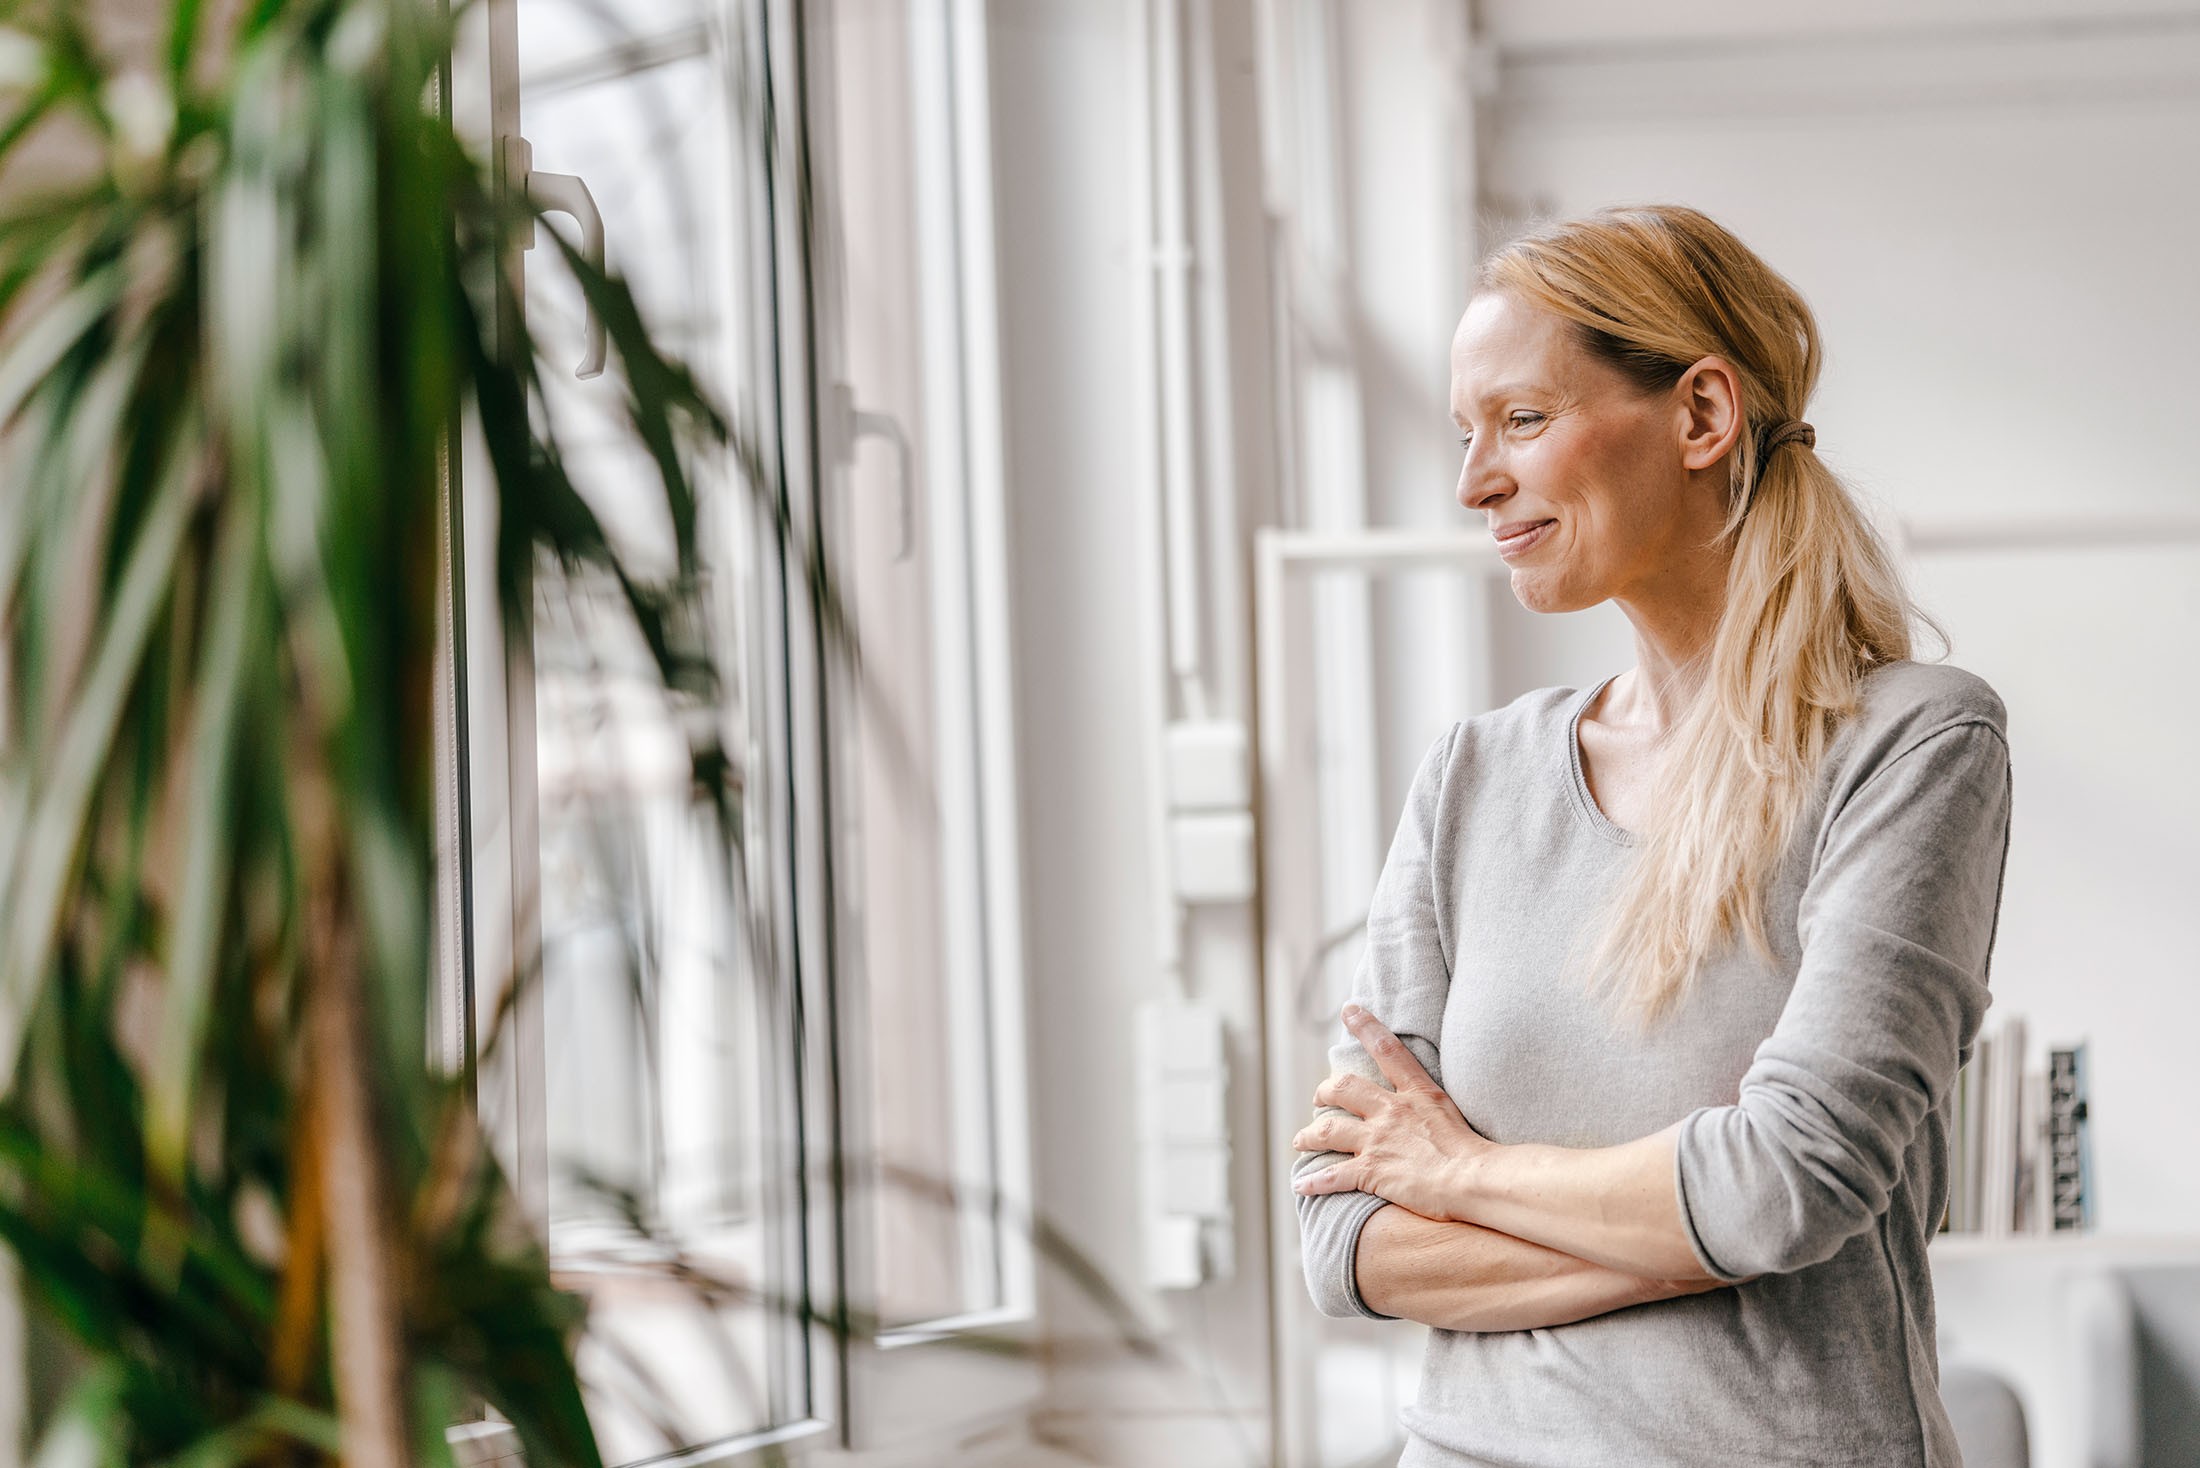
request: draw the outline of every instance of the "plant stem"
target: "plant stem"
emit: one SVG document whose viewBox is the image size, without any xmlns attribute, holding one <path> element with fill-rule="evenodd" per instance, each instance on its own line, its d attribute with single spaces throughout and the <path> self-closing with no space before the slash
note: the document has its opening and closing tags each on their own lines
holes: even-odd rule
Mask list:
<svg viewBox="0 0 2200 1468">
<path fill-rule="evenodd" d="M 342 863 L 336 855 L 325 782 L 314 777 L 316 799 L 300 802 L 308 807 L 309 945 L 307 1047 L 316 1095 L 311 1111 L 320 1133 L 318 1151 L 329 1272 L 331 1366 L 347 1464 L 354 1468 L 406 1468 L 412 1460 L 404 1378 L 400 1280 L 405 1251 L 390 1205 L 387 1150 L 380 1140 L 365 990 L 364 956 Z"/>
</svg>

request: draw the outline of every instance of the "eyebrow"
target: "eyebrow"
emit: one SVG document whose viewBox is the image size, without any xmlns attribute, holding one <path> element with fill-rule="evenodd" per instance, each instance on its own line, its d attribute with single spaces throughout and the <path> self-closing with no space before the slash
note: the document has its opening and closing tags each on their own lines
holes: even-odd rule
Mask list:
<svg viewBox="0 0 2200 1468">
<path fill-rule="evenodd" d="M 1481 396 L 1481 401 L 1485 402 L 1538 389 L 1538 385 L 1530 382 L 1517 381 L 1498 384 L 1487 390 Z M 1451 415 L 1454 422 L 1463 427 L 1466 426 L 1460 419 L 1458 414 L 1455 410 Z"/>
</svg>

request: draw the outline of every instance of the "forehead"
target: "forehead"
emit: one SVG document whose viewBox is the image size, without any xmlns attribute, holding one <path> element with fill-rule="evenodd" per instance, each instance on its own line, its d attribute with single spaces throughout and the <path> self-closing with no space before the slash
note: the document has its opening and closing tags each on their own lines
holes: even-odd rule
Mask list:
<svg viewBox="0 0 2200 1468">
<path fill-rule="evenodd" d="M 1576 382 L 1588 364 L 1574 332 L 1564 318 L 1523 304 L 1510 295 L 1492 291 L 1478 294 L 1469 304 L 1456 329 L 1451 346 L 1452 398 L 1455 404 L 1466 404 L 1514 386 L 1560 387 Z"/>
</svg>

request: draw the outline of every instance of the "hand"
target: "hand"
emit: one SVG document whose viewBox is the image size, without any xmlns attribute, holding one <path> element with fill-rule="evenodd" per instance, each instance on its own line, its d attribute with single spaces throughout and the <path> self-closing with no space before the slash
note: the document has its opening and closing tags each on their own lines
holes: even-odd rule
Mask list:
<svg viewBox="0 0 2200 1468">
<path fill-rule="evenodd" d="M 1478 1159 L 1498 1147 L 1470 1128 L 1458 1108 L 1397 1037 L 1367 1012 L 1348 1002 L 1343 1019 L 1390 1084 L 1390 1091 L 1353 1072 L 1330 1076 L 1314 1093 L 1315 1105 L 1341 1107 L 1348 1115 L 1318 1117 L 1292 1139 L 1295 1150 L 1354 1154 L 1348 1159 L 1295 1181 L 1293 1190 L 1305 1196 L 1362 1190 L 1438 1222 L 1472 1222 L 1458 1211 L 1467 1191 L 1464 1180 Z"/>
</svg>

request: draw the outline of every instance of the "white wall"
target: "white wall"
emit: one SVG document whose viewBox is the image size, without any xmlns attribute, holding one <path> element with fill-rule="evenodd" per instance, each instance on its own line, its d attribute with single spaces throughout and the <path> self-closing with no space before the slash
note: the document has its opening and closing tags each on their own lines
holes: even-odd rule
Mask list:
<svg viewBox="0 0 2200 1468">
<path fill-rule="evenodd" d="M 1356 380 L 1361 512 L 1373 523 L 1470 526 L 1450 498 L 1456 465 L 1443 402 L 1444 349 L 1481 239 L 1520 208 L 1570 210 L 1626 200 L 1681 199 L 1724 220 L 1799 285 L 1819 313 L 1829 360 L 1812 412 L 1822 451 L 1884 516 L 2079 515 L 2200 508 L 2189 406 L 2200 390 L 2200 294 L 2189 243 L 2200 223 L 2200 7 L 2186 0 L 2099 17 L 2066 0 L 1771 8 L 1730 0 L 1647 7 L 1590 0 L 1489 0 L 1474 10 L 1497 61 L 1477 143 L 1458 33 L 1469 7 L 1274 5 L 1270 14 L 1328 19 L 1338 280 L 1269 279 L 1256 200 L 1237 199 L 1227 258 L 1239 366 L 1231 389 L 1244 524 L 1276 519 L 1274 488 L 1247 456 L 1272 443 L 1288 476 L 1295 422 L 1277 420 L 1259 309 L 1274 288 L 1321 312 Z M 1137 744 L 1143 672 L 1135 595 L 1134 301 L 1129 220 L 1132 43 L 1128 6 L 1025 0 L 992 11 L 1014 537 L 1041 1205 L 1119 1281 L 1139 1276 L 1128 1030 L 1132 1004 L 1158 991 L 1145 870 L 1148 787 Z M 2200 552 L 2146 547 L 1943 556 L 1917 563 L 1918 589 L 1955 637 L 1954 660 L 1991 680 L 2011 706 L 2019 820 L 1994 971 L 1998 1006 L 2030 1017 L 2036 1042 L 2088 1037 L 2095 1057 L 2100 1223 L 2112 1233 L 2200 1232 L 2200 1178 L 2166 1160 L 2189 1150 L 2182 1055 L 2200 1021 L 2189 896 L 2200 884 L 2200 781 L 2178 735 L 2195 721 Z M 1173 1376 L 1136 1365 L 1096 1368 L 1071 1353 L 1055 1369 L 1045 1431 L 1116 1462 L 1241 1462 L 1265 1411 L 1264 1180 L 1247 933 L 1224 916 L 1194 928 L 1194 984 L 1231 1016 L 1239 1254 L 1236 1280 L 1183 1295 L 1133 1295 L 1194 1354 Z M 1377 600 L 1372 630 L 1386 727 L 1549 684 L 1587 682 L 1628 663 L 1629 630 L 1610 607 L 1556 619 L 1523 613 L 1499 584 L 1486 605 L 1426 586 Z M 1218 1 L 1236 133 L 1221 166 L 1241 189 L 1260 169 L 1250 138 L 1253 4 Z M 1044 1296 L 1051 1326 L 1070 1337 L 1105 1333 L 1076 1290 L 1055 1278 Z M 1216 634 L 1228 696 L 1241 693 L 1243 624 Z M 1270 127 L 1307 121 L 1298 95 L 1258 99 Z M 1468 669 L 1481 614 L 1495 623 L 1494 665 Z M 1386 835 L 1403 771 L 1389 768 L 1375 822 Z"/>
<path fill-rule="evenodd" d="M 1139 746 L 1145 713 L 1136 496 L 1147 491 L 1137 440 L 1135 272 L 1130 196 L 1137 129 L 1132 6 L 1025 2 L 993 9 L 992 55 L 1015 595 L 1039 1200 L 1049 1217 L 1130 1293 L 1179 1354 L 1166 1369 L 1087 1354 L 1108 1332 L 1077 1288 L 1052 1270 L 1042 1296 L 1050 1336 L 1065 1343 L 1040 1431 L 1111 1462 L 1207 1464 L 1267 1461 L 1271 1315 L 1266 1228 L 1281 1167 L 1262 1113 L 1260 1008 L 1251 913 L 1235 908 L 1196 911 L 1186 939 L 1190 991 L 1221 1009 L 1229 1033 L 1236 1259 L 1230 1278 L 1184 1293 L 1142 1288 L 1130 1021 L 1137 1002 L 1160 994 L 1145 841 L 1154 800 Z M 1232 500 L 1238 539 L 1210 546 L 1220 593 L 1207 603 L 1217 713 L 1249 713 L 1250 614 L 1241 579 L 1251 526 L 1280 522 L 1294 471 L 1299 512 L 1327 524 L 1438 523 L 1455 514 L 1444 363 L 1470 257 L 1463 10 L 1445 1 L 1267 6 L 1308 61 L 1297 102 L 1254 95 L 1263 66 L 1253 0 L 1186 0 L 1189 29 L 1211 40 L 1189 60 L 1208 88 L 1221 202 L 1195 239 L 1194 279 L 1221 292 L 1201 330 L 1221 333 L 1229 393 L 1200 431 L 1230 439 L 1228 483 L 1210 454 L 1205 487 Z M 1478 598 L 1426 582 L 1374 598 L 1371 643 L 1420 649 L 1422 664 L 1355 653 L 1389 733 L 1465 711 Z M 1309 443 L 1303 421 L 1279 422 L 1278 365 L 1294 350 L 1316 355 L 1346 396 Z M 1422 739 L 1398 738 L 1361 817 L 1371 883 Z M 1282 183 L 1263 174 L 1260 125 L 1305 130 Z M 1271 304 L 1290 299 L 1298 342 L 1270 342 Z"/>
<path fill-rule="evenodd" d="M 1164 992 L 1156 951 L 1147 826 L 1155 799 L 1142 752 L 1147 679 L 1137 567 L 1144 553 L 1134 496 L 1150 492 L 1139 447 L 1131 168 L 1140 122 L 1130 81 L 1134 43 L 1128 6 L 1027 0 L 993 8 L 990 39 L 1011 527 L 1028 971 L 1031 989 L 1035 1186 L 1039 1208 L 1170 1339 L 1170 1362 L 1130 1358 L 1085 1289 L 1042 1261 L 1041 1307 L 1055 1355 L 1041 1434 L 1119 1462 L 1240 1464 L 1265 1451 L 1267 1392 L 1265 1201 L 1252 940 L 1244 909 L 1224 909 L 1191 925 L 1185 957 L 1192 994 L 1221 1008 L 1228 1031 L 1236 1252 L 1233 1278 L 1179 1295 L 1144 1288 L 1131 1029 L 1134 1005 Z M 1236 381 L 1244 384 L 1209 431 L 1230 436 L 1246 502 L 1257 514 L 1268 485 L 1257 173 L 1226 181 L 1221 225 L 1237 237 L 1227 268 L 1203 258 L 1194 269 L 1227 283 Z M 1212 5 L 1220 126 L 1246 157 L 1258 157 L 1250 131 L 1251 39 L 1246 6 Z M 1241 619 L 1212 640 L 1223 713 L 1242 709 Z"/>
<path fill-rule="evenodd" d="M 1819 315 L 1828 361 L 1811 413 L 1822 453 L 1885 515 L 2018 517 L 2069 524 L 2095 516 L 2200 509 L 2193 403 L 2200 398 L 2200 282 L 2190 242 L 2200 225 L 2200 6 L 2169 20 L 1919 31 L 1913 9 L 1842 38 L 1586 43 L 1561 11 L 1495 9 L 1505 53 L 1492 184 L 1504 198 L 1562 212 L 1633 200 L 1683 200 L 1720 218 L 1798 285 Z M 2200 547 L 2142 546 L 1931 555 L 1916 565 L 1916 588 L 1951 633 L 1954 660 L 1992 681 L 2010 706 L 2016 821 L 1993 975 L 1997 1011 L 2028 1016 L 2035 1042 L 2089 1040 L 2100 1227 L 2120 1233 L 2200 1231 L 2200 1175 L 2166 1161 L 2190 1153 L 2189 1047 L 2200 1030 L 2200 961 L 2190 895 L 2200 888 L 2200 777 L 2184 734 L 2200 709 Z M 1668 7 L 1683 34 L 1728 6 Z M 1973 11 L 1941 5 L 1924 11 L 1959 20 Z"/>
</svg>

